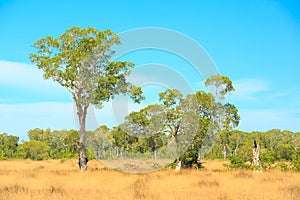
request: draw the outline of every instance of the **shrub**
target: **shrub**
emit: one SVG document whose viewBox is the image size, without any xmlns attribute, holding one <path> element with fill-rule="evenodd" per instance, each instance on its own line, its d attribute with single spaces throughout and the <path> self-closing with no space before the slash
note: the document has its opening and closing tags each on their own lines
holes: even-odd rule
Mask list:
<svg viewBox="0 0 300 200">
<path fill-rule="evenodd" d="M 249 165 L 245 164 L 245 162 L 242 157 L 241 157 L 237 155 L 233 155 L 235 156 L 230 156 L 230 164 L 228 166 L 231 168 L 236 168 L 249 169 L 250 167 Z"/>
<path fill-rule="evenodd" d="M 274 164 L 276 159 L 276 154 L 273 152 L 261 152 L 260 156 L 260 160 L 263 168 L 266 169 L 268 169 L 272 167 L 272 164 Z"/>
<path fill-rule="evenodd" d="M 278 166 L 280 170 L 284 171 L 288 171 L 289 170 L 289 166 L 284 162 L 280 162 L 276 165 Z"/>
<path fill-rule="evenodd" d="M 170 168 L 175 169 L 177 165 L 177 163 L 175 162 L 171 163 L 170 163 L 165 166 L 165 168 Z"/>
</svg>

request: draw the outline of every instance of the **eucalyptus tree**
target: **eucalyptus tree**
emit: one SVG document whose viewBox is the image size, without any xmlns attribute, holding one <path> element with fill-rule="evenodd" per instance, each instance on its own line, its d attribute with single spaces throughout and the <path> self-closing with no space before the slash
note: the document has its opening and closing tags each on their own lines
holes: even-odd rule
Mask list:
<svg viewBox="0 0 300 200">
<path fill-rule="evenodd" d="M 175 89 L 168 89 L 163 92 L 159 93 L 159 100 L 162 104 L 163 108 L 162 110 L 165 114 L 164 129 L 165 134 L 169 134 L 174 137 L 177 145 L 178 147 L 178 136 L 182 122 L 182 110 L 180 110 L 179 106 L 182 100 L 183 100 L 183 96 L 181 92 L 179 90 Z"/>
<path fill-rule="evenodd" d="M 220 142 L 222 143 L 223 149 L 222 151 L 224 156 L 224 161 L 226 158 L 227 152 L 228 147 L 227 146 L 229 142 L 228 136 L 231 134 L 232 128 L 238 126 L 240 120 L 240 116 L 238 114 L 238 109 L 232 104 L 224 102 L 226 95 L 230 94 L 231 92 L 235 91 L 233 84 L 229 77 L 217 74 L 210 77 L 205 81 L 205 85 L 210 88 L 214 97 L 216 102 L 212 110 L 212 114 L 213 118 L 212 125 L 216 130 L 216 131 L 221 133 L 219 134 L 220 138 Z"/>
<path fill-rule="evenodd" d="M 111 47 L 115 45 L 120 45 L 120 41 L 118 35 L 109 30 L 101 31 L 91 27 L 84 29 L 77 27 L 72 27 L 63 34 L 56 38 L 48 36 L 37 41 L 32 45 L 38 51 L 30 56 L 31 61 L 36 64 L 38 68 L 44 70 L 44 79 L 51 79 L 67 89 L 71 94 L 76 105 L 78 118 L 80 127 L 80 137 L 78 145 L 79 158 L 78 162 L 80 170 L 86 170 L 88 159 L 86 155 L 86 119 L 88 108 L 91 105 L 101 108 L 103 102 L 108 101 L 116 95 L 121 93 L 129 95 L 134 101 L 139 103 L 143 98 L 141 88 L 135 86 L 125 79 L 130 74 L 131 70 L 134 66 L 132 62 L 110 61 L 114 52 Z"/>
<path fill-rule="evenodd" d="M 137 112 L 132 112 L 125 118 L 125 122 L 120 126 L 124 131 L 138 138 L 138 142 L 136 143 L 135 148 L 145 152 L 150 150 L 153 154 L 153 158 L 156 159 L 158 158 L 158 152 L 159 148 L 163 147 L 166 143 L 167 138 L 164 132 L 164 129 L 166 118 L 163 105 L 158 104 L 151 104 Z"/>
</svg>

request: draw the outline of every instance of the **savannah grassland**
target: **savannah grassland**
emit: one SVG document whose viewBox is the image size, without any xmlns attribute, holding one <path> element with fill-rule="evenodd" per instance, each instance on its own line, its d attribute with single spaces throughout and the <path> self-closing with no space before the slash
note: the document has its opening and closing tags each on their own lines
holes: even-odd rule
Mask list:
<svg viewBox="0 0 300 200">
<path fill-rule="evenodd" d="M 183 170 L 179 172 L 170 169 L 166 169 L 150 173 L 142 174 L 131 174 L 117 171 L 105 168 L 99 161 L 90 161 L 88 171 L 84 172 L 80 172 L 77 167 L 76 160 L 68 160 L 64 162 L 57 160 L 36 161 L 26 160 L 10 160 L 6 161 L 0 161 L 0 200 L 19 200 L 38 199 L 43 200 L 52 199 L 102 199 L 106 200 L 121 199 L 184 199 L 188 200 L 193 199 L 219 199 L 223 200 L 232 199 L 272 199 L 293 200 L 300 199 L 300 173 L 285 172 L 277 171 L 265 171 L 261 173 L 257 173 L 252 171 L 238 170 L 229 170 L 223 167 L 223 161 L 204 161 L 204 169 L 198 170 Z"/>
</svg>

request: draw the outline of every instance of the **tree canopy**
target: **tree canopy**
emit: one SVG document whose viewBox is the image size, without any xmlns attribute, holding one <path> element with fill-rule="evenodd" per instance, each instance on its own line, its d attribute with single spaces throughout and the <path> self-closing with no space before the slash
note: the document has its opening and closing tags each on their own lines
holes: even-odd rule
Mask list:
<svg viewBox="0 0 300 200">
<path fill-rule="evenodd" d="M 30 54 L 31 61 L 36 64 L 38 68 L 44 70 L 44 79 L 51 79 L 67 89 L 71 93 L 76 105 L 80 127 L 79 152 L 79 167 L 84 171 L 87 167 L 87 157 L 85 151 L 86 136 L 85 129 L 86 118 L 88 107 L 92 104 L 100 108 L 103 102 L 108 101 L 116 95 L 121 94 L 127 94 L 136 102 L 140 102 L 143 98 L 141 88 L 133 85 L 125 79 L 130 73 L 135 64 L 124 61 L 111 61 L 111 57 L 115 52 L 111 49 L 112 45 L 121 45 L 118 35 L 109 30 L 101 31 L 91 27 L 84 29 L 77 27 L 72 27 L 63 34 L 56 38 L 48 36 L 39 40 L 32 45 L 38 51 L 34 54 Z"/>
</svg>

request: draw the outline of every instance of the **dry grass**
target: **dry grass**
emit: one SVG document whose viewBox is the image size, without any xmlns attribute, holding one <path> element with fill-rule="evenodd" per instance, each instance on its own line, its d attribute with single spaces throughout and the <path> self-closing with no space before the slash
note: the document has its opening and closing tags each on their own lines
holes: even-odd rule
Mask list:
<svg viewBox="0 0 300 200">
<path fill-rule="evenodd" d="M 146 174 L 129 174 L 107 169 L 97 161 L 89 161 L 89 170 L 85 172 L 78 171 L 75 159 L 62 163 L 58 160 L 39 161 L 19 160 L 13 161 L 0 161 L 0 199 L 15 200 L 42 199 L 40 200 L 55 199 L 110 199 L 175 199 L 225 199 L 276 199 L 293 200 L 300 199 L 300 174 L 287 172 L 273 171 L 258 173 L 251 171 L 235 170 L 231 171 L 224 169 L 222 161 L 205 161 L 204 164 L 205 169 L 199 171 L 193 170 L 184 170 L 176 173 L 174 170 L 164 170 Z"/>
</svg>

